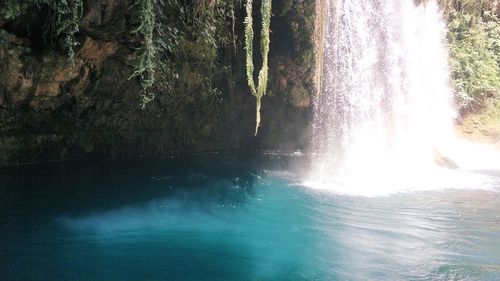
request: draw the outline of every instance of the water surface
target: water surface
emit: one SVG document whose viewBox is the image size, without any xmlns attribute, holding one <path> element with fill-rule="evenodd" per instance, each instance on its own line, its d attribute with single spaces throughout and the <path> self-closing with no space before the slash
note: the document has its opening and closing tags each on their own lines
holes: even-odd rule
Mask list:
<svg viewBox="0 0 500 281">
<path fill-rule="evenodd" d="M 0 280 L 273 280 L 500 280 L 500 192 L 493 190 L 449 190 L 416 192 L 369 198 L 341 195 L 310 189 L 301 185 L 301 171 L 293 164 L 302 161 L 296 157 L 264 156 L 255 158 L 218 156 L 192 157 L 147 163 L 114 163 L 110 162 L 48 165 L 0 170 Z"/>
</svg>

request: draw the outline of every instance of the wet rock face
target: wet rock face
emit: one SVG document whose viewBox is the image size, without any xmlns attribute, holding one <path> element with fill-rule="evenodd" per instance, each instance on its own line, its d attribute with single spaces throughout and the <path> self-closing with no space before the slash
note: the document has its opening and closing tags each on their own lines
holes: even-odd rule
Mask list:
<svg viewBox="0 0 500 281">
<path fill-rule="evenodd" d="M 226 58 L 232 67 L 223 84 L 218 86 L 222 93 L 210 96 L 201 90 L 203 81 L 195 63 L 201 50 L 192 48 L 184 58 L 187 62 L 177 65 L 178 77 L 170 92 L 157 92 L 156 99 L 143 110 L 140 109 L 141 86 L 138 80 L 130 78 L 138 44 L 137 34 L 131 34 L 127 21 L 129 4 L 127 0 L 84 0 L 84 13 L 76 39 L 78 43 L 73 60 L 68 60 L 68 55 L 57 46 L 57 42 L 44 42 L 39 30 L 34 28 L 43 17 L 34 13 L 39 10 L 24 10 L 20 7 L 16 18 L 5 17 L 0 12 L 0 167 L 23 163 L 70 159 L 125 157 L 132 158 L 153 156 L 158 157 L 178 152 L 191 152 L 212 150 L 257 148 L 274 149 L 301 149 L 307 142 L 307 129 L 310 112 L 310 80 L 312 63 L 297 55 L 307 46 L 307 38 L 293 35 L 290 52 L 271 49 L 270 94 L 263 99 L 263 127 L 258 138 L 253 138 L 254 118 L 254 100 L 246 88 L 243 52 L 234 52 Z M 272 41 L 289 36 L 298 15 L 304 13 L 304 3 L 291 4 L 287 15 L 275 16 Z M 236 32 L 242 34 L 241 25 L 237 25 Z"/>
<path fill-rule="evenodd" d="M 0 80 L 0 165 L 6 165 L 29 162 L 65 159 L 72 159 L 92 154 L 106 155 L 103 150 L 108 149 L 113 140 L 118 140 L 120 127 L 130 125 L 123 119 L 130 119 L 137 110 L 126 104 L 127 99 L 132 105 L 138 103 L 135 93 L 141 89 L 138 84 L 128 80 L 129 70 L 126 62 L 119 60 L 115 55 L 119 47 L 116 42 L 96 41 L 89 37 L 85 37 L 82 44 L 73 61 L 68 60 L 66 55 L 54 49 L 48 49 L 41 52 L 33 50 L 28 40 L 16 36 L 0 29 L 0 72 L 2 76 Z"/>
</svg>

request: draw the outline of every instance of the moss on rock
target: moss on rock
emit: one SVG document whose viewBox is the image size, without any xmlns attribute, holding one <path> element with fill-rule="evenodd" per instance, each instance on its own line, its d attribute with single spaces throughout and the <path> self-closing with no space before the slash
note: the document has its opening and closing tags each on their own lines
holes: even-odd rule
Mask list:
<svg viewBox="0 0 500 281">
<path fill-rule="evenodd" d="M 215 44 L 188 33 L 198 23 L 190 22 L 184 28 L 178 23 L 180 14 L 170 13 L 164 26 L 170 35 L 161 38 L 170 42 L 161 54 L 168 58 L 168 69 L 161 69 L 156 80 L 166 82 L 154 86 L 157 96 L 143 111 L 139 107 L 142 88 L 137 78 L 129 80 L 142 39 L 129 31 L 135 26 L 129 0 L 107 0 L 102 1 L 86 1 L 79 31 L 74 36 L 78 42 L 73 63 L 67 61 L 67 54 L 56 45 L 40 44 L 35 33 L 29 34 L 26 27 L 38 23 L 43 11 L 35 9 L 29 17 L 18 13 L 15 20 L 4 17 L 0 19 L 0 151 L 0 166 L 21 163 L 70 159 L 160 157 L 174 153 L 216 150 L 302 148 L 306 143 L 310 109 L 307 104 L 311 86 L 312 62 L 300 57 L 311 45 L 304 36 L 295 38 L 291 35 L 291 21 L 301 21 L 298 10 L 310 4 L 292 1 L 292 6 L 285 15 L 273 17 L 271 42 L 287 42 L 287 49 L 271 44 L 269 59 L 269 96 L 264 101 L 263 116 L 266 120 L 257 139 L 252 137 L 254 112 L 253 102 L 245 84 L 244 55 L 242 51 L 243 25 L 243 8 L 235 6 L 234 35 L 231 14 L 201 21 L 217 25 L 217 32 L 224 32 L 224 37 L 215 33 L 214 38 L 223 40 Z M 275 0 L 274 6 L 282 4 L 280 0 Z M 234 49 L 233 38 L 238 48 Z"/>
</svg>

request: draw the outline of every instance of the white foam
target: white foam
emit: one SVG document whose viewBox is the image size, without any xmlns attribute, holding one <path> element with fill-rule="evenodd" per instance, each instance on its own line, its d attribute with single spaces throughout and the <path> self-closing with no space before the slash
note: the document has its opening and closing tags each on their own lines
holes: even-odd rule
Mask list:
<svg viewBox="0 0 500 281">
<path fill-rule="evenodd" d="M 313 167 L 306 185 L 345 194 L 372 196 L 419 190 L 430 190 L 454 188 L 491 188 L 492 178 L 470 171 L 489 171 L 500 170 L 500 155 L 491 148 L 458 140 L 454 131 L 454 121 L 456 114 L 450 80 L 446 42 L 446 27 L 436 0 L 431 0 L 425 5 L 415 5 L 414 0 L 369 0 L 365 1 L 343 0 L 326 1 L 325 45 L 323 57 L 322 84 L 321 93 L 315 101 L 315 112 L 313 130 Z M 446 169 L 436 164 L 436 158 L 441 158 L 453 167 L 452 161 L 459 166 L 458 170 Z"/>
</svg>

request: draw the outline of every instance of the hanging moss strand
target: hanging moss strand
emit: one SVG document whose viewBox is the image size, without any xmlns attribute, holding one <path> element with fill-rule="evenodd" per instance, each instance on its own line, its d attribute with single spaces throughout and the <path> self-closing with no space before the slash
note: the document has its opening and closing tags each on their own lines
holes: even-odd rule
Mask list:
<svg viewBox="0 0 500 281">
<path fill-rule="evenodd" d="M 253 77 L 254 70 L 253 57 L 253 39 L 254 35 L 253 28 L 252 5 L 253 5 L 252 0 L 247 0 L 246 5 L 245 31 L 245 40 L 246 62 L 246 69 L 247 79 L 248 85 L 253 96 L 257 96 L 256 88 Z"/>
<path fill-rule="evenodd" d="M 271 0 L 262 0 L 261 7 L 262 22 L 261 41 L 261 46 L 262 66 L 259 72 L 258 79 L 258 86 L 256 88 L 253 76 L 254 72 L 253 55 L 253 40 L 254 34 L 253 29 L 252 6 L 252 0 L 247 0 L 246 5 L 245 32 L 246 67 L 247 79 L 250 90 L 256 99 L 256 122 L 255 135 L 257 135 L 261 120 L 260 112 L 261 106 L 261 99 L 266 93 L 268 77 L 268 60 L 270 37 L 270 26 L 271 10 L 272 4 Z"/>
<path fill-rule="evenodd" d="M 141 108 L 144 108 L 146 104 L 150 102 L 154 99 L 154 94 L 150 91 L 155 82 L 155 77 L 157 54 L 154 40 L 154 36 L 156 17 L 153 0 L 138 0 L 139 10 L 139 14 L 140 26 L 133 32 L 140 34 L 143 38 L 143 45 L 140 51 L 140 54 L 133 73 L 129 79 L 136 77 L 140 77 L 143 93 L 141 96 Z"/>
</svg>

